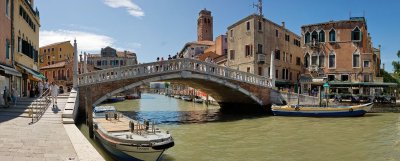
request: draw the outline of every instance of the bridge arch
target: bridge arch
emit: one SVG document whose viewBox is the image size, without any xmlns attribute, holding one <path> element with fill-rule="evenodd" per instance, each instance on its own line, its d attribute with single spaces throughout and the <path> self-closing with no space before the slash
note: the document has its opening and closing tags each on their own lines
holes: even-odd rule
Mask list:
<svg viewBox="0 0 400 161">
<path fill-rule="evenodd" d="M 164 81 L 173 82 L 184 84 L 199 89 L 208 93 L 219 103 L 228 103 L 253 104 L 262 106 L 264 102 L 255 95 L 247 90 L 241 87 L 241 86 L 219 78 L 207 75 L 201 74 L 194 74 L 186 72 L 182 72 L 180 73 L 176 73 L 153 77 L 138 81 L 123 87 L 118 87 L 115 89 L 109 89 L 110 92 L 107 93 L 103 96 L 96 100 L 94 100 L 93 105 L 95 106 L 101 103 L 109 98 L 114 95 L 145 84 L 152 82 L 160 82 Z"/>
<path fill-rule="evenodd" d="M 88 97 L 87 93 L 95 105 L 98 104 L 114 94 L 136 87 L 149 82 L 161 81 L 178 82 L 200 89 L 208 93 L 220 103 L 221 107 L 226 106 L 257 106 L 257 107 L 270 105 L 272 101 L 276 99 L 270 99 L 272 88 L 271 90 L 272 83 L 271 79 L 253 74 L 224 67 L 214 64 L 191 59 L 177 59 L 165 61 L 121 67 L 86 73 L 78 75 L 77 84 L 79 95 L 80 107 L 85 107 L 85 101 L 84 97 Z"/>
</svg>

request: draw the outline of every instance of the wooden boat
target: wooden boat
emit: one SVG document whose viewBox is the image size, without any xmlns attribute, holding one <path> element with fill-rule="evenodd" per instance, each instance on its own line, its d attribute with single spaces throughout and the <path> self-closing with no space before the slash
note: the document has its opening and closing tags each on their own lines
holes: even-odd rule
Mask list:
<svg viewBox="0 0 400 161">
<path fill-rule="evenodd" d="M 274 105 L 271 107 L 272 111 L 275 116 L 299 116 L 320 117 L 349 117 L 362 116 L 372 108 L 373 104 L 374 103 L 368 103 L 366 104 L 350 106 L 338 106 L 320 107 L 314 106 L 316 107 L 310 106 L 300 105 L 288 105 L 280 106 Z"/>
<path fill-rule="evenodd" d="M 93 115 L 94 135 L 107 150 L 122 160 L 134 160 L 155 161 L 160 159 L 163 152 L 169 148 L 174 146 L 174 141 L 171 135 L 168 131 L 163 131 L 155 127 L 154 123 L 150 123 L 149 121 L 145 121 L 143 124 L 137 121 L 131 119 L 117 112 L 113 106 L 97 106 L 93 111 Z"/>
</svg>

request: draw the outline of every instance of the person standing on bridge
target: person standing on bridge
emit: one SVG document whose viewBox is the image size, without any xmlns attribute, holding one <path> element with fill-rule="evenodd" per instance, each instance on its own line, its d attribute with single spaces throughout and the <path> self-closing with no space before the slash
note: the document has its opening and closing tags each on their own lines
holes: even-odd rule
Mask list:
<svg viewBox="0 0 400 161">
<path fill-rule="evenodd" d="M 44 84 L 44 89 L 45 91 L 49 89 L 49 84 L 47 79 Z"/>
<path fill-rule="evenodd" d="M 38 84 L 39 96 L 40 97 L 41 95 L 42 97 L 43 91 L 44 86 L 42 81 L 41 80 Z"/>
<path fill-rule="evenodd" d="M 50 90 L 52 99 L 53 107 L 56 107 L 57 105 L 57 100 L 58 92 L 59 88 L 58 85 L 56 85 L 53 81 L 52 84 L 50 86 Z"/>
</svg>

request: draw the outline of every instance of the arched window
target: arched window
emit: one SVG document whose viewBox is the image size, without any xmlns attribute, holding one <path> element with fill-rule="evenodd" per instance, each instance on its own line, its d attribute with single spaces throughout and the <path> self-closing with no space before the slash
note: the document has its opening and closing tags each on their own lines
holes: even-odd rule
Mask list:
<svg viewBox="0 0 400 161">
<path fill-rule="evenodd" d="M 63 74 L 65 74 L 63 69 L 62 71 L 61 69 L 61 77 L 64 78 L 65 78 L 65 75 Z"/>
<path fill-rule="evenodd" d="M 204 19 L 204 23 L 207 23 L 207 19 Z"/>
<path fill-rule="evenodd" d="M 332 30 L 329 32 L 329 41 L 332 42 L 336 42 L 336 31 L 334 29 L 330 29 Z"/>
<path fill-rule="evenodd" d="M 324 30 L 321 30 L 319 33 L 319 42 L 325 42 L 325 34 Z"/>
<path fill-rule="evenodd" d="M 58 80 L 61 80 L 61 75 L 62 77 L 61 72 L 61 70 L 58 70 L 57 74 L 58 72 Z"/>
<path fill-rule="evenodd" d="M 310 63 L 309 64 L 310 56 L 307 52 L 304 58 L 304 65 L 307 69 L 308 68 Z"/>
<path fill-rule="evenodd" d="M 353 52 L 353 68 L 357 68 L 360 67 L 360 53 L 359 52 L 355 52 L 354 54 Z"/>
<path fill-rule="evenodd" d="M 336 56 L 334 52 L 331 52 L 329 55 L 329 68 L 336 68 Z"/>
<path fill-rule="evenodd" d="M 310 33 L 308 31 L 305 35 L 305 41 L 306 45 L 308 43 L 310 43 Z"/>
<path fill-rule="evenodd" d="M 313 53 L 311 57 L 311 65 L 313 66 L 317 66 L 318 64 L 318 54 L 317 53 Z"/>
<path fill-rule="evenodd" d="M 352 32 L 351 39 L 352 37 L 352 41 L 360 41 L 362 36 L 361 31 L 357 26 Z"/>
<path fill-rule="evenodd" d="M 70 78 L 70 70 L 68 69 L 66 70 L 66 74 L 67 76 L 65 77 Z"/>
<path fill-rule="evenodd" d="M 324 53 L 320 53 L 319 58 L 319 67 L 325 67 L 325 54 Z"/>
<path fill-rule="evenodd" d="M 315 31 L 313 31 L 311 37 L 312 42 L 318 42 L 318 33 Z"/>
</svg>

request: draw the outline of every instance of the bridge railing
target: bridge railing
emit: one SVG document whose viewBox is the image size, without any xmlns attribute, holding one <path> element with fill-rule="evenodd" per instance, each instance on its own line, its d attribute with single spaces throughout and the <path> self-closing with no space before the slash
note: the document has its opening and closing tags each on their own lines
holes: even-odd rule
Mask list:
<svg viewBox="0 0 400 161">
<path fill-rule="evenodd" d="M 146 76 L 157 75 L 165 73 L 166 74 L 179 71 L 191 71 L 197 73 L 202 73 L 207 75 L 211 75 L 237 81 L 242 82 L 253 84 L 261 86 L 271 87 L 271 81 L 269 78 L 245 72 L 221 66 L 214 64 L 192 59 L 174 59 L 172 60 L 162 61 L 150 63 L 136 65 L 130 66 L 126 66 L 102 70 L 89 73 L 85 73 L 78 76 L 78 85 L 83 86 L 87 85 L 124 79 L 129 79 L 137 77 Z"/>
</svg>

